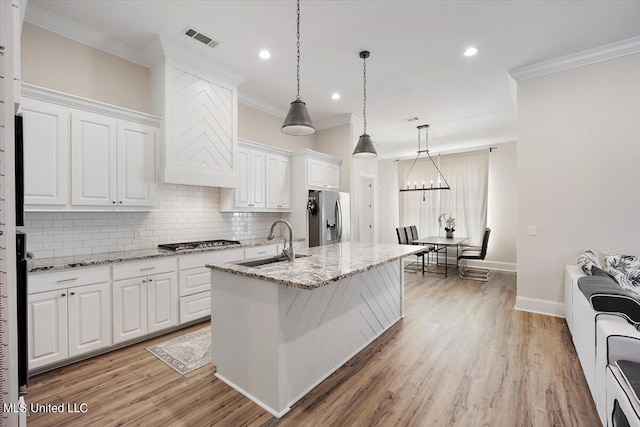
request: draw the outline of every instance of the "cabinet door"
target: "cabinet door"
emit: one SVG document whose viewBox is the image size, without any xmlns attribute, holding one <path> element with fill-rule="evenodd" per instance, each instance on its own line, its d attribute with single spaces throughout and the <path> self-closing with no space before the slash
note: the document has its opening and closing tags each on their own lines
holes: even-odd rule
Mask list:
<svg viewBox="0 0 640 427">
<path fill-rule="evenodd" d="M 211 290 L 211 270 L 206 267 L 201 267 L 179 271 L 179 296 L 182 297 Z"/>
<path fill-rule="evenodd" d="M 29 369 L 33 369 L 68 358 L 67 325 L 67 290 L 55 291 L 28 295 L 28 349 Z"/>
<path fill-rule="evenodd" d="M 117 166 L 118 204 L 126 206 L 155 206 L 155 151 L 156 129 L 142 124 L 124 121 L 119 121 L 117 139 Z"/>
<path fill-rule="evenodd" d="M 246 149 L 240 148 L 238 151 L 238 163 L 239 179 L 238 188 L 234 189 L 235 197 L 235 207 L 249 207 L 250 203 L 250 181 L 251 183 L 250 174 L 251 167 L 250 164 L 250 151 Z"/>
<path fill-rule="evenodd" d="M 87 113 L 72 112 L 71 117 L 72 129 L 71 142 L 72 154 L 71 158 L 72 184 L 72 205 L 94 205 L 98 206 L 113 205 L 117 204 L 116 147 L 116 120 L 102 115 Z"/>
<path fill-rule="evenodd" d="M 307 165 L 307 182 L 309 187 L 318 187 L 322 188 L 325 186 L 324 175 L 324 163 L 316 160 L 309 159 Z"/>
<path fill-rule="evenodd" d="M 211 312 L 211 291 L 207 291 L 196 294 L 180 298 L 180 324 L 210 316 Z"/>
<path fill-rule="evenodd" d="M 25 196 L 25 205 L 52 205 L 63 206 L 67 204 L 68 190 L 68 178 L 69 128 L 69 113 L 64 110 L 43 102 L 25 98 L 22 104 L 23 128 Z"/>
<path fill-rule="evenodd" d="M 291 170 L 289 158 L 284 156 L 280 156 L 278 160 L 278 181 L 277 194 L 279 195 L 278 202 L 279 202 L 277 207 L 282 208 L 290 208 L 291 188 Z"/>
<path fill-rule="evenodd" d="M 174 272 L 149 276 L 148 281 L 148 332 L 150 333 L 170 327 L 178 324 L 179 320 L 178 315 L 178 308 L 179 304 L 178 295 L 178 285 L 177 274 Z"/>
<path fill-rule="evenodd" d="M 279 197 L 279 156 L 271 155 L 266 155 L 266 175 L 265 173 L 266 180 L 265 184 L 266 190 L 266 208 L 278 208 L 280 195 Z"/>
<path fill-rule="evenodd" d="M 331 164 L 324 164 L 324 182 L 327 188 L 335 189 L 339 189 L 340 185 L 340 170 L 339 166 Z"/>
<path fill-rule="evenodd" d="M 136 278 L 134 279 L 122 280 L 113 282 L 112 286 L 113 304 L 113 343 L 116 344 L 137 337 L 147 334 L 147 278 Z"/>
<path fill-rule="evenodd" d="M 265 208 L 265 194 L 266 190 L 265 185 L 265 173 L 266 157 L 265 153 L 259 152 L 250 152 L 251 160 L 250 164 L 251 166 L 250 177 L 251 181 L 249 186 L 250 196 L 250 207 L 261 208 Z"/>
<path fill-rule="evenodd" d="M 71 357 L 109 346 L 111 342 L 111 312 L 110 283 L 101 283 L 92 285 L 68 289 L 68 308 L 69 356 Z"/>
</svg>

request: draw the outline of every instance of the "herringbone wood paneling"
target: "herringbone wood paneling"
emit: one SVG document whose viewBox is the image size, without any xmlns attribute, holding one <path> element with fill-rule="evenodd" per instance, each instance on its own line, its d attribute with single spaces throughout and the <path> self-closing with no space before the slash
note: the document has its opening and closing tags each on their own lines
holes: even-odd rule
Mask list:
<svg viewBox="0 0 640 427">
<path fill-rule="evenodd" d="M 172 98 L 171 163 L 180 167 L 202 167 L 213 170 L 229 171 L 233 170 L 233 95 L 231 90 L 186 72 L 175 69 L 172 74 Z"/>
</svg>

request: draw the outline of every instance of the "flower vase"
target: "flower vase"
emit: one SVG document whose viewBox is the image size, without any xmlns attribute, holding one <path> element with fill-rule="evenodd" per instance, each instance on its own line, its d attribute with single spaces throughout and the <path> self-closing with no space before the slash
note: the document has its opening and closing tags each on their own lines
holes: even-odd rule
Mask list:
<svg viewBox="0 0 640 427">
<path fill-rule="evenodd" d="M 446 238 L 453 238 L 454 236 L 454 231 L 452 230 L 448 231 L 446 231 Z"/>
</svg>

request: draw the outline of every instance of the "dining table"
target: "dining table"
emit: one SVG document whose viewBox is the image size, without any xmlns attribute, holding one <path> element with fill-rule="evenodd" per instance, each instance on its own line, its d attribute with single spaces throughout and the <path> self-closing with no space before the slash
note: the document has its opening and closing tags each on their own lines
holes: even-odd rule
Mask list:
<svg viewBox="0 0 640 427">
<path fill-rule="evenodd" d="M 448 277 L 448 268 L 449 264 L 447 260 L 447 248 L 456 246 L 456 263 L 450 265 L 452 266 L 458 267 L 458 258 L 460 249 L 460 245 L 468 240 L 468 237 L 453 237 L 451 238 L 439 236 L 429 236 L 429 237 L 413 240 L 409 243 L 418 245 L 433 246 L 435 247 L 436 257 L 436 266 L 440 266 L 439 259 L 439 253 L 444 249 L 445 256 L 444 265 L 444 272 L 432 271 L 426 271 L 429 273 L 438 274 L 442 274 L 446 277 Z M 425 272 L 425 266 L 423 261 L 422 271 L 424 275 Z"/>
</svg>

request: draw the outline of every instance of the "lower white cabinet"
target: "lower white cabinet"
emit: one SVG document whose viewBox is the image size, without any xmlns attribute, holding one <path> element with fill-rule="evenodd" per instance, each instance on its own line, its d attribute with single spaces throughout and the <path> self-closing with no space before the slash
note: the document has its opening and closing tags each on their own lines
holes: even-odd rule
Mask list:
<svg viewBox="0 0 640 427">
<path fill-rule="evenodd" d="M 180 298 L 180 322 L 181 324 L 206 317 L 211 314 L 211 291 L 207 291 Z"/>
<path fill-rule="evenodd" d="M 178 285 L 177 274 L 173 272 L 116 281 L 113 282 L 113 340 L 114 344 L 122 342 L 177 325 L 179 321 L 178 316 Z"/>
<path fill-rule="evenodd" d="M 111 346 L 111 328 L 110 287 L 109 282 L 33 294 L 28 296 L 29 369 L 33 369 L 92 351 Z"/>
</svg>

